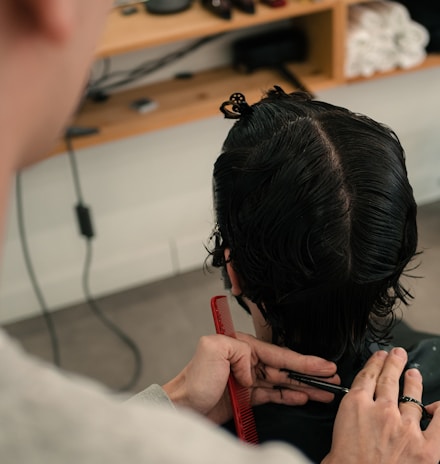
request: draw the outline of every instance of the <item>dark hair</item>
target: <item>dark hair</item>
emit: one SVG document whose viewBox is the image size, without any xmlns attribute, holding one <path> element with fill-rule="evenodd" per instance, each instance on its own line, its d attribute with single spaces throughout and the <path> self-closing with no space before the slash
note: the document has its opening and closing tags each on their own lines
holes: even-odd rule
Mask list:
<svg viewBox="0 0 440 464">
<path fill-rule="evenodd" d="M 272 329 L 274 342 L 301 352 L 338 360 L 350 347 L 359 353 L 368 329 L 374 339 L 386 337 L 394 320 L 394 308 L 399 300 L 406 304 L 411 296 L 398 280 L 415 253 L 417 244 L 416 203 L 407 176 L 403 149 L 395 133 L 387 127 L 367 117 L 324 102 L 312 100 L 304 93 L 285 94 L 280 88 L 275 88 L 234 124 L 225 141 L 222 152 L 214 165 L 213 190 L 216 219 L 215 246 L 211 253 L 214 266 L 225 267 L 224 249 L 229 247 L 231 264 L 239 277 L 243 294 L 256 304 Z"/>
</svg>

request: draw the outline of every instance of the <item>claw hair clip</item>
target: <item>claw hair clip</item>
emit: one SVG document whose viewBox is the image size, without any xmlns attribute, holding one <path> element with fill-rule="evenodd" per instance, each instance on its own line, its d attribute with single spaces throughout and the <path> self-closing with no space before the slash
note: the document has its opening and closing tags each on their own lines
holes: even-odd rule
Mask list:
<svg viewBox="0 0 440 464">
<path fill-rule="evenodd" d="M 220 111 L 224 114 L 226 119 L 239 119 L 244 116 L 252 113 L 252 107 L 247 103 L 245 98 L 243 94 L 236 92 L 231 95 L 228 101 L 223 102 L 220 107 Z"/>
</svg>

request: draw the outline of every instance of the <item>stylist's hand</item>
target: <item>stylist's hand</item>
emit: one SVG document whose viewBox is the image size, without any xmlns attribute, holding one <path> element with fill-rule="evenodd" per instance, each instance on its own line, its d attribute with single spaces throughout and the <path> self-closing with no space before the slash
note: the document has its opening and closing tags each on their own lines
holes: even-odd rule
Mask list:
<svg viewBox="0 0 440 464">
<path fill-rule="evenodd" d="M 438 464 L 440 460 L 440 401 L 427 407 L 428 411 L 434 416 L 426 430 L 422 432 L 420 427 L 421 409 L 416 403 L 398 403 L 399 381 L 407 360 L 406 352 L 400 348 L 394 348 L 388 356 L 383 350 L 374 354 L 356 378 L 349 393 L 342 400 L 335 422 L 331 452 L 324 460 L 322 464 L 395 464 Z M 418 370 L 410 369 L 405 373 L 403 395 L 422 401 L 422 379 Z"/>
<path fill-rule="evenodd" d="M 260 404 L 268 402 L 274 402 L 292 405 L 303 404 L 310 398 L 320 401 L 331 401 L 334 395 L 307 387 L 296 387 L 280 369 L 284 368 L 301 372 L 306 374 L 332 377 L 333 382 L 339 382 L 335 364 L 313 356 L 304 356 L 287 349 L 263 342 L 250 335 L 237 333 L 237 339 L 221 335 L 204 336 L 200 339 L 195 355 L 186 367 L 172 380 L 162 387 L 176 405 L 188 407 L 208 417 L 216 423 L 222 423 L 231 418 L 232 413 L 226 387 L 231 370 L 240 384 L 251 389 L 252 404 Z M 273 386 L 283 386 L 282 390 Z"/>
</svg>

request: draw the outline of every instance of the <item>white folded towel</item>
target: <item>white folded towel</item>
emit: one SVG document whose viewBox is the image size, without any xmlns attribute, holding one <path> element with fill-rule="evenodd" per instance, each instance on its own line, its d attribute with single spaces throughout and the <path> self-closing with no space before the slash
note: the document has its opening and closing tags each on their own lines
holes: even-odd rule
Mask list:
<svg viewBox="0 0 440 464">
<path fill-rule="evenodd" d="M 429 41 L 429 34 L 426 28 L 412 20 L 406 7 L 396 2 L 383 0 L 353 5 L 349 9 L 346 49 L 345 74 L 348 78 L 359 76 L 369 77 L 376 72 L 383 72 L 391 70 L 397 67 L 408 68 L 420 64 L 426 57 L 426 46 Z"/>
<path fill-rule="evenodd" d="M 408 22 L 412 21 L 409 12 L 405 6 L 399 3 L 391 1 L 374 1 L 367 4 L 366 5 L 369 9 L 377 13 L 382 16 L 384 23 L 393 29 L 397 29 L 405 26 Z"/>
</svg>

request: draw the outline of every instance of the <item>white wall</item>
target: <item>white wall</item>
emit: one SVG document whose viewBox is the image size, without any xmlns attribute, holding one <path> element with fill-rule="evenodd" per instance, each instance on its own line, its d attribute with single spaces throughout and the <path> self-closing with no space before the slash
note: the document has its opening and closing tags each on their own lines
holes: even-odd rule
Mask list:
<svg viewBox="0 0 440 464">
<path fill-rule="evenodd" d="M 231 123 L 220 116 L 79 151 L 78 159 L 85 200 L 92 207 L 97 236 L 94 242 L 94 258 L 91 283 L 93 293 L 97 296 L 107 294 L 202 266 L 206 253 L 204 245 L 212 227 L 211 178 L 212 166 Z M 440 68 L 343 87 L 319 93 L 318 97 L 369 115 L 392 126 L 400 137 L 407 151 L 409 173 L 419 203 L 440 198 L 440 125 L 437 110 L 440 105 L 439 79 Z M 83 300 L 80 282 L 85 249 L 83 240 L 79 237 L 73 211 L 75 199 L 67 155 L 62 155 L 43 162 L 24 172 L 22 180 L 28 238 L 38 277 L 50 308 L 57 308 Z M 15 202 L 12 197 L 2 269 L 0 292 L 0 322 L 7 322 L 36 314 L 40 311 L 25 270 L 16 225 Z"/>
<path fill-rule="evenodd" d="M 393 128 L 399 137 L 406 152 L 409 177 L 419 204 L 436 200 L 440 198 L 440 119 L 439 115 L 440 101 L 440 67 L 399 76 L 381 79 L 340 87 L 320 93 L 319 96 L 328 101 L 364 113 L 377 120 L 387 124 Z"/>
</svg>

